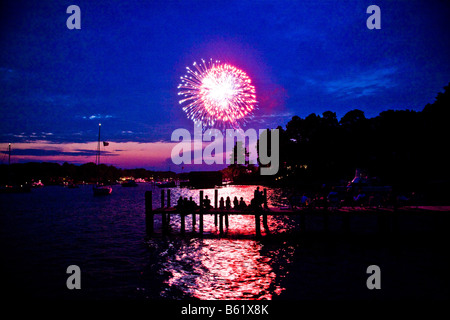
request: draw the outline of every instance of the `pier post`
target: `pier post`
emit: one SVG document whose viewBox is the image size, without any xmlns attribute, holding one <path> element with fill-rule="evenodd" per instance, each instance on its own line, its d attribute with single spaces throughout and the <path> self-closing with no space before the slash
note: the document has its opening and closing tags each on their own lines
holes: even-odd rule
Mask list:
<svg viewBox="0 0 450 320">
<path fill-rule="evenodd" d="M 183 235 L 185 232 L 185 216 L 184 212 L 180 212 L 180 218 L 181 222 L 180 231 Z"/>
<path fill-rule="evenodd" d="M 171 205 L 171 191 L 169 188 L 167 191 L 167 207 L 169 208 Z"/>
<path fill-rule="evenodd" d="M 220 213 L 219 216 L 219 231 L 222 236 L 223 233 L 223 213 Z"/>
<path fill-rule="evenodd" d="M 229 227 L 228 213 L 225 213 L 225 224 L 227 231 Z"/>
<path fill-rule="evenodd" d="M 171 204 L 171 190 L 169 189 L 167 189 L 167 208 L 170 208 Z M 167 213 L 167 223 L 170 224 L 170 213 Z"/>
<path fill-rule="evenodd" d="M 267 212 L 263 212 L 262 215 L 262 220 L 264 228 L 267 234 L 268 232 L 269 234 L 269 230 L 267 216 Z M 268 209 L 267 200 L 267 190 L 265 187 L 263 190 L 263 196 L 264 200 L 263 207 L 264 209 Z"/>
<path fill-rule="evenodd" d="M 153 233 L 154 225 L 154 215 L 152 211 L 152 191 L 146 191 L 145 194 L 145 215 L 146 227 L 146 231 L 147 235 L 151 235 Z"/>
<path fill-rule="evenodd" d="M 200 193 L 200 203 L 199 220 L 199 230 L 200 234 L 203 234 L 203 190 L 201 190 Z"/>
<path fill-rule="evenodd" d="M 255 212 L 255 228 L 256 236 L 259 237 L 261 236 L 260 218 L 260 213 L 256 211 Z"/>
<path fill-rule="evenodd" d="M 161 213 L 162 219 L 162 226 L 163 232 L 167 231 L 167 227 L 166 214 L 163 210 Z M 161 192 L 161 208 L 164 208 L 164 189 L 162 189 Z"/>
<path fill-rule="evenodd" d="M 195 231 L 196 219 L 195 209 L 193 209 L 192 214 L 192 232 L 194 232 Z M 200 204 L 201 206 L 201 203 Z"/>
<path fill-rule="evenodd" d="M 263 191 L 264 199 L 264 208 L 267 209 L 268 209 L 267 198 L 267 190 L 265 187 Z"/>
<path fill-rule="evenodd" d="M 218 191 L 216 188 L 214 191 L 214 208 L 217 209 L 218 207 Z M 218 216 L 216 212 L 214 215 L 214 223 L 217 228 L 218 222 Z"/>
<path fill-rule="evenodd" d="M 263 212 L 262 214 L 262 218 L 263 226 L 267 234 L 268 232 L 269 234 L 268 220 L 267 216 L 267 212 Z"/>
</svg>

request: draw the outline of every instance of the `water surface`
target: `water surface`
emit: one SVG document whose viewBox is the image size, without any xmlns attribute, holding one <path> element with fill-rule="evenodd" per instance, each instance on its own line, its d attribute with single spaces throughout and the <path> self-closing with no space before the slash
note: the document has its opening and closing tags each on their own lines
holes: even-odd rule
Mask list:
<svg viewBox="0 0 450 320">
<path fill-rule="evenodd" d="M 147 190 L 153 190 L 153 208 L 160 207 L 160 190 L 148 184 L 140 184 L 137 188 L 114 187 L 111 196 L 93 197 L 91 186 L 81 186 L 77 189 L 52 186 L 36 189 L 28 194 L 0 194 L 0 238 L 2 257 L 1 269 L 3 280 L 2 288 L 10 297 L 62 299 L 299 299 L 369 299 L 436 298 L 449 297 L 448 263 L 441 247 L 425 241 L 401 242 L 396 244 L 314 237 L 314 240 L 295 237 L 256 240 L 254 236 L 254 216 L 230 216 L 227 237 L 219 238 L 213 216 L 205 215 L 205 238 L 192 233 L 192 218 L 186 217 L 186 236 L 179 235 L 180 220 L 177 216 L 171 218 L 172 235 L 164 236 L 157 232 L 157 236 L 147 239 L 145 231 L 144 195 Z M 295 234 L 299 223 L 292 218 L 282 217 L 269 217 L 268 222 L 272 232 L 278 234 Z M 379 265 L 383 273 L 382 289 L 376 292 L 368 290 L 365 284 L 367 279 L 366 268 L 373 263 Z M 219 197 L 242 197 L 249 204 L 256 186 L 231 186 L 219 189 Z M 68 290 L 66 268 L 73 263 L 81 268 L 81 290 Z M 173 188 L 171 192 L 172 205 L 180 196 L 193 197 L 198 203 L 199 191 Z M 268 189 L 269 203 L 273 205 L 282 202 L 281 189 Z M 214 190 L 204 189 L 213 204 Z M 160 216 L 155 217 L 155 229 L 160 231 Z"/>
</svg>

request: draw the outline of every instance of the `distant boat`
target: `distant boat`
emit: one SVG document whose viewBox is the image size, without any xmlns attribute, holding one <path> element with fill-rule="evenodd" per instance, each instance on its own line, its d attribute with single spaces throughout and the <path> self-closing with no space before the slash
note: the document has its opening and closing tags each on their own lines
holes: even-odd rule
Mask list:
<svg viewBox="0 0 450 320">
<path fill-rule="evenodd" d="M 1 186 L 0 189 L 0 193 L 26 193 L 31 192 L 31 185 L 26 183 L 27 184 L 19 184 L 21 185 L 16 184 L 12 184 L 11 185 L 9 181 L 7 185 L 5 186 Z M 9 180 L 10 180 L 11 172 L 10 166 L 11 152 L 11 143 L 9 143 L 8 149 L 8 153 L 9 157 L 8 158 L 8 179 Z"/>
<path fill-rule="evenodd" d="M 107 195 L 111 194 L 112 190 L 113 189 L 109 186 L 102 184 L 97 181 L 97 183 L 93 186 L 93 190 L 94 196 Z M 96 158 L 97 170 L 98 170 L 100 163 L 100 156 L 101 152 L 100 145 L 100 135 L 101 123 L 99 123 L 99 124 L 98 145 Z"/>
<path fill-rule="evenodd" d="M 32 187 L 44 187 L 44 185 L 40 179 L 38 182 L 34 182 L 32 183 Z"/>
<path fill-rule="evenodd" d="M 131 179 L 129 179 L 127 180 L 122 183 L 122 187 L 137 187 L 138 185 L 135 180 Z"/>
<path fill-rule="evenodd" d="M 107 195 L 111 194 L 112 192 L 112 188 L 108 186 L 100 184 L 96 184 L 95 186 L 94 184 L 93 190 L 94 196 Z"/>
</svg>

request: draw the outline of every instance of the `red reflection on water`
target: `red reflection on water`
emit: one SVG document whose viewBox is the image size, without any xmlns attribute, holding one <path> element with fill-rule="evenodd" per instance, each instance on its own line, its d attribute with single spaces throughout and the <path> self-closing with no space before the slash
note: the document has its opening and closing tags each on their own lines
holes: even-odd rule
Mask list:
<svg viewBox="0 0 450 320">
<path fill-rule="evenodd" d="M 227 234 L 233 238 L 237 235 L 255 235 L 255 217 L 251 215 L 229 215 L 229 228 L 225 230 L 225 238 L 209 239 L 192 239 L 176 249 L 173 255 L 167 256 L 163 266 L 164 270 L 169 273 L 169 277 L 165 282 L 170 286 L 198 299 L 271 299 L 275 295 L 279 295 L 284 289 L 281 285 L 279 280 L 287 275 L 286 267 L 289 263 L 293 253 L 293 248 L 285 245 L 272 246 L 271 250 L 258 241 L 251 239 L 234 239 L 226 238 Z M 254 196 L 255 186 L 231 186 L 218 189 L 219 197 L 225 200 L 229 196 L 232 202 L 235 196 L 240 197 L 248 204 Z M 294 228 L 295 223 L 286 217 L 276 217 L 268 216 L 268 224 L 271 232 L 280 233 Z M 191 198 L 199 204 L 199 190 L 179 189 L 172 189 L 173 200 L 174 204 L 179 196 Z M 204 233 L 219 234 L 219 227 L 214 225 L 214 216 L 206 214 L 204 218 Z M 175 215 L 171 220 L 171 225 L 174 232 L 178 232 L 180 225 L 179 215 Z M 267 189 L 268 198 L 275 203 L 280 190 L 272 189 Z M 208 196 L 214 207 L 214 189 L 204 189 L 204 196 Z M 187 215 L 186 220 L 186 232 L 190 232 L 192 228 L 192 215 Z M 261 224 L 261 232 L 266 232 Z"/>
<path fill-rule="evenodd" d="M 164 268 L 172 274 L 166 282 L 169 286 L 175 286 L 182 291 L 200 299 L 271 299 L 274 294 L 278 295 L 285 289 L 276 283 L 277 276 L 271 265 L 272 257 L 261 255 L 262 245 L 255 240 L 217 239 L 195 239 L 187 246 L 181 248 L 174 258 L 167 262 Z"/>
</svg>

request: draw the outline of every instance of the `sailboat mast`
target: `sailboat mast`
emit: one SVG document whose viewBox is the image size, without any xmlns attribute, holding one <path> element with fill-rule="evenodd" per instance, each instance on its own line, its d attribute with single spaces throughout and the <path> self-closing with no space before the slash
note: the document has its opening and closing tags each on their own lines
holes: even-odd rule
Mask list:
<svg viewBox="0 0 450 320">
<path fill-rule="evenodd" d="M 100 163 L 100 137 L 101 123 L 99 123 L 99 129 L 98 140 L 97 155 L 97 167 Z"/>
<path fill-rule="evenodd" d="M 8 146 L 9 151 L 8 152 L 9 156 L 8 161 L 8 166 L 10 166 L 11 151 L 11 143 L 9 143 L 9 148 Z"/>
</svg>

